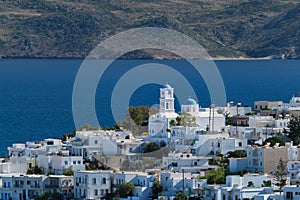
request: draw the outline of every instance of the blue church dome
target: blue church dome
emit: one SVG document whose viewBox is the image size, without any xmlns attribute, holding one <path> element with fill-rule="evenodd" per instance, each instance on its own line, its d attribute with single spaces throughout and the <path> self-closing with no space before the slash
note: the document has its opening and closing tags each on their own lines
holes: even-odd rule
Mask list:
<svg viewBox="0 0 300 200">
<path fill-rule="evenodd" d="M 185 105 L 196 105 L 197 103 L 194 99 L 190 98 L 188 98 L 185 103 Z"/>
<path fill-rule="evenodd" d="M 173 88 L 168 84 L 166 84 L 161 87 L 163 88 Z"/>
</svg>

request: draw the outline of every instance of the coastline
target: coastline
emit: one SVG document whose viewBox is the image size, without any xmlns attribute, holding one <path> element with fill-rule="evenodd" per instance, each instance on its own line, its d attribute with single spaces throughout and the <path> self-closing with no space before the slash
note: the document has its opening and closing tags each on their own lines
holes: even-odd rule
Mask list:
<svg viewBox="0 0 300 200">
<path fill-rule="evenodd" d="M 212 57 L 206 60 L 224 61 L 228 60 L 232 61 L 255 60 L 299 60 L 300 58 L 275 58 L 271 56 L 266 56 L 268 57 Z M 10 60 L 15 59 L 19 60 L 23 59 L 25 60 L 29 59 L 44 60 L 42 59 L 49 60 L 53 60 L 57 59 L 58 60 L 83 60 L 88 59 L 85 57 L 41 57 L 15 56 L 11 56 L 3 57 L 4 56 L 0 57 L 0 60 Z M 186 59 L 176 58 L 156 58 L 158 57 L 152 58 L 126 58 L 122 57 L 124 58 L 118 58 L 118 60 L 186 60 Z M 189 60 L 197 60 L 197 58 L 190 58 L 192 59 L 188 59 Z M 97 58 L 88 58 L 90 59 L 99 59 Z"/>
</svg>

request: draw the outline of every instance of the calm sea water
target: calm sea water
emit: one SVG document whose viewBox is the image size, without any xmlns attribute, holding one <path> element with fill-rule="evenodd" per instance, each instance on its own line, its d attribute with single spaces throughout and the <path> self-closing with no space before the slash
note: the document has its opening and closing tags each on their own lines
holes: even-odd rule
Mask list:
<svg viewBox="0 0 300 200">
<path fill-rule="evenodd" d="M 0 59 L 0 155 L 5 156 L 7 147 L 13 143 L 29 141 L 36 141 L 51 137 L 60 137 L 65 133 L 72 131 L 75 127 L 72 114 L 72 91 L 76 74 L 83 60 L 51 59 Z M 245 105 L 252 106 L 255 100 L 282 100 L 286 102 L 290 99 L 293 94 L 297 95 L 300 90 L 300 60 L 252 60 L 248 61 L 215 61 L 222 76 L 226 90 L 227 100 L 230 101 L 241 102 Z M 101 125 L 111 126 L 114 122 L 110 108 L 110 98 L 114 85 L 124 73 L 133 67 L 150 62 L 145 60 L 130 60 L 128 61 L 120 60 L 111 65 L 100 81 L 98 85 L 96 97 L 96 105 L 97 115 Z M 190 69 L 185 61 L 153 61 L 177 68 L 189 81 L 193 86 L 196 92 L 200 105 L 203 107 L 210 105 L 209 93 L 203 80 Z M 129 103 L 134 106 L 141 105 L 152 105 L 158 103 L 159 89 L 160 86 L 156 84 L 147 84 L 136 90 Z M 176 107 L 179 108 L 178 102 Z"/>
</svg>

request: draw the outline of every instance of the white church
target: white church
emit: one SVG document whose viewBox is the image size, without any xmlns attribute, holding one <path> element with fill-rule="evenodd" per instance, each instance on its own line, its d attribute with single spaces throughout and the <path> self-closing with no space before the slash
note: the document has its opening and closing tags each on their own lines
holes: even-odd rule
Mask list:
<svg viewBox="0 0 300 200">
<path fill-rule="evenodd" d="M 150 138 L 156 138 L 160 140 L 165 139 L 166 143 L 171 136 L 170 131 L 170 124 L 169 126 L 171 120 L 176 120 L 176 117 L 179 116 L 175 111 L 174 104 L 175 99 L 174 98 L 174 89 L 169 84 L 165 84 L 160 90 L 160 105 L 158 113 L 150 116 L 149 119 L 148 133 Z M 222 132 L 225 126 L 225 118 L 222 113 L 218 113 L 218 109 L 214 107 L 212 108 L 201 108 L 194 99 L 188 98 L 185 103 L 181 107 L 181 113 L 188 113 L 195 117 L 196 123 L 196 129 L 203 132 L 207 131 L 207 133 L 212 132 Z"/>
</svg>

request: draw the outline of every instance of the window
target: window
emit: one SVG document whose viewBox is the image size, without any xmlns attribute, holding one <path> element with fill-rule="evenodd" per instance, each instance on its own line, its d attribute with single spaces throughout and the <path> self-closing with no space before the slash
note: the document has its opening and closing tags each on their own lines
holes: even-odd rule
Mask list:
<svg viewBox="0 0 300 200">
<path fill-rule="evenodd" d="M 102 178 L 102 184 L 106 184 L 106 178 Z"/>
<path fill-rule="evenodd" d="M 239 142 L 239 147 L 242 147 L 242 142 Z"/>
<path fill-rule="evenodd" d="M 81 161 L 77 161 L 77 164 L 81 164 Z"/>
<path fill-rule="evenodd" d="M 64 161 L 64 164 L 67 165 L 68 165 L 68 161 Z"/>
<path fill-rule="evenodd" d="M 97 184 L 96 178 L 93 178 L 93 184 Z"/>
<path fill-rule="evenodd" d="M 98 190 L 96 190 L 98 189 L 94 190 L 94 195 L 97 196 L 98 194 Z"/>
<path fill-rule="evenodd" d="M 76 165 L 76 161 L 73 161 L 73 165 Z"/>
<path fill-rule="evenodd" d="M 94 143 L 97 144 L 98 144 L 98 140 L 95 140 Z"/>
<path fill-rule="evenodd" d="M 293 193 L 291 192 L 286 192 L 286 198 L 289 199 L 293 199 Z"/>
<path fill-rule="evenodd" d="M 101 189 L 101 195 L 104 195 L 104 189 Z"/>
<path fill-rule="evenodd" d="M 194 162 L 194 166 L 197 166 L 197 162 Z"/>
<path fill-rule="evenodd" d="M 31 181 L 27 181 L 27 185 L 30 185 L 31 183 Z"/>
</svg>

